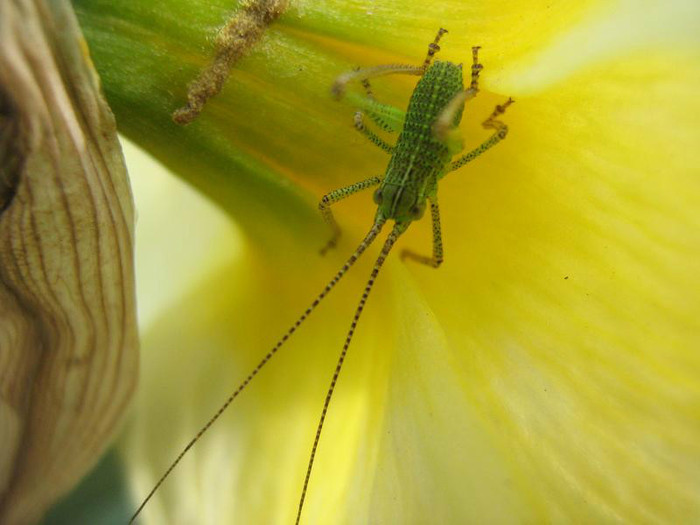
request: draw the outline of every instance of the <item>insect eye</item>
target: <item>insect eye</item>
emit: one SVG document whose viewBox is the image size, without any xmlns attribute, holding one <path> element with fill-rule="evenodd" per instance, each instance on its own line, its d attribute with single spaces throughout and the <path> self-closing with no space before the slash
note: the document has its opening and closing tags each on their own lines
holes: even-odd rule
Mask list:
<svg viewBox="0 0 700 525">
<path fill-rule="evenodd" d="M 381 187 L 374 192 L 373 197 L 375 204 L 379 205 L 382 203 L 383 199 L 383 195 L 381 189 Z"/>
</svg>

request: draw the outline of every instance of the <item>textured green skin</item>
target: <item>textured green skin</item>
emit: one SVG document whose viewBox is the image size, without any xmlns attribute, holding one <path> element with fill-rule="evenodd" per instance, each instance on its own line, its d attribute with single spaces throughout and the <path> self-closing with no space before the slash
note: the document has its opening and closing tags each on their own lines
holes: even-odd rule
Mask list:
<svg viewBox="0 0 700 525">
<path fill-rule="evenodd" d="M 463 91 L 462 66 L 447 62 L 435 61 L 426 71 L 416 86 L 410 100 L 402 130 L 396 144 L 385 176 L 380 187 L 375 193 L 375 201 L 378 205 L 376 220 L 392 219 L 399 223 L 409 223 L 421 217 L 425 211 L 427 199 L 436 195 L 438 179 L 450 169 L 451 154 L 446 143 L 434 136 L 433 127 L 436 120 L 450 101 L 459 93 Z M 462 107 L 455 116 L 453 125 L 458 126 L 462 116 Z"/>
</svg>

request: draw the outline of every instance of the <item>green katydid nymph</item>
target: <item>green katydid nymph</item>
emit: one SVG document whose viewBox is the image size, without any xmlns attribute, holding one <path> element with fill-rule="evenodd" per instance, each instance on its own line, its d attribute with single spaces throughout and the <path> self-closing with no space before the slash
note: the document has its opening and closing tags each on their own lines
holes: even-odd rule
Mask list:
<svg viewBox="0 0 700 525">
<path fill-rule="evenodd" d="M 496 118 L 514 101 L 510 99 L 495 108 L 482 127 L 493 131 L 490 137 L 475 149 L 452 160 L 461 148 L 458 129 L 465 103 L 479 92 L 479 76 L 483 66 L 478 61 L 479 47 L 472 47 L 471 81 L 467 89 L 463 87 L 462 64 L 433 60 L 441 38 L 447 31 L 441 28 L 428 50 L 427 56 L 421 65 L 392 64 L 351 71 L 337 78 L 331 91 L 338 98 L 344 96 L 349 82 L 359 81 L 364 88 L 365 94 L 349 93 L 348 97 L 359 109 L 355 115 L 355 127 L 373 143 L 391 155 L 384 177 L 372 177 L 324 195 L 319 205 L 322 216 L 334 233 L 320 253 L 335 246 L 340 235 L 340 230 L 331 212 L 331 205 L 362 190 L 376 188 L 373 196 L 377 209 L 373 225 L 354 252 L 308 307 L 186 446 L 161 477 L 131 518 L 130 523 L 134 521 L 149 500 L 187 452 L 221 415 L 327 295 L 379 234 L 386 222 L 392 220 L 394 224 L 374 265 L 355 312 L 325 398 L 310 455 L 297 510 L 296 523 L 300 521 L 326 414 L 359 319 L 378 274 L 394 244 L 412 222 L 421 218 L 429 205 L 433 228 L 433 256 L 424 256 L 408 251 L 402 252 L 402 256 L 437 268 L 444 261 L 437 193 L 438 181 L 448 173 L 462 167 L 505 138 L 508 131 L 507 126 Z M 420 76 L 406 111 L 376 101 L 371 90 L 369 79 L 392 74 L 404 74 Z M 391 145 L 367 127 L 364 121 L 365 115 L 382 130 L 400 133 L 395 145 Z"/>
</svg>

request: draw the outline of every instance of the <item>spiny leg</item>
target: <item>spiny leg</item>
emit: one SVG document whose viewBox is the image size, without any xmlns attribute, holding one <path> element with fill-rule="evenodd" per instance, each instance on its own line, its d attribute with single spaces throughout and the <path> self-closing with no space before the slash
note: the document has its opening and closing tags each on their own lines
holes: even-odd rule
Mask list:
<svg viewBox="0 0 700 525">
<path fill-rule="evenodd" d="M 478 58 L 478 53 L 482 46 L 472 46 L 472 57 L 471 76 L 470 89 L 478 93 L 479 89 L 478 83 L 480 71 L 483 69 L 483 65 L 479 63 Z"/>
<path fill-rule="evenodd" d="M 507 133 L 508 128 L 504 123 L 495 119 L 500 115 L 504 114 L 506 110 L 514 101 L 510 96 L 505 103 L 501 105 L 497 105 L 491 115 L 481 125 L 486 129 L 495 129 L 498 133 L 502 132 L 502 138 L 504 138 Z"/>
<path fill-rule="evenodd" d="M 396 74 L 405 74 L 421 76 L 424 72 L 423 66 L 416 66 L 405 64 L 387 64 L 356 70 L 340 75 L 335 81 L 332 87 L 332 94 L 337 98 L 341 98 L 344 94 L 346 85 L 353 80 L 375 78 L 381 76 Z"/>
<path fill-rule="evenodd" d="M 455 161 L 452 162 L 449 171 L 453 171 L 470 162 L 483 153 L 501 141 L 507 136 L 508 128 L 506 124 L 496 119 L 497 116 L 503 114 L 507 108 L 515 101 L 510 97 L 504 104 L 497 106 L 487 120 L 482 123 L 482 126 L 487 129 L 494 129 L 495 131 L 490 138 L 475 149 L 464 155 Z"/>
<path fill-rule="evenodd" d="M 391 133 L 402 129 L 405 119 L 405 112 L 391 105 L 383 104 L 372 99 L 362 97 L 352 92 L 348 97 L 352 103 L 360 108 L 355 114 L 354 124 L 356 129 L 372 142 L 383 150 L 391 154 L 395 147 L 385 141 L 366 126 L 363 118 L 366 113 L 373 122 L 383 130 Z"/>
<path fill-rule="evenodd" d="M 373 100 L 375 100 L 369 79 L 365 78 L 361 80 L 361 83 L 368 99 Z M 361 69 L 358 66 L 357 70 Z"/>
<path fill-rule="evenodd" d="M 342 350 L 339 357 L 324 403 L 314 440 L 300 498 L 295 525 L 299 524 L 314 462 L 327 412 L 343 365 L 358 322 L 378 274 L 396 240 L 405 230 L 408 224 L 396 224 L 387 238 L 373 269 L 356 310 Z"/>
<path fill-rule="evenodd" d="M 357 112 L 361 114 L 360 119 L 366 112 L 373 122 L 383 130 L 392 133 L 400 131 L 403 127 L 405 116 L 405 112 L 391 105 L 381 103 L 376 100 L 373 93 L 369 79 L 363 78 L 361 83 L 365 91 L 365 97 L 360 99 L 353 96 L 353 100 L 361 109 Z M 358 71 L 359 67 L 354 70 Z M 356 120 L 358 118 L 356 113 Z"/>
<path fill-rule="evenodd" d="M 362 133 L 366 138 L 386 152 L 392 154 L 394 147 L 388 143 L 365 126 L 363 117 L 364 115 L 363 111 L 359 110 L 355 113 L 354 120 L 355 129 Z M 381 108 L 384 105 L 377 103 L 374 97 L 369 79 L 363 78 L 361 83 L 365 91 L 367 101 L 373 106 L 376 105 Z M 391 126 L 374 111 L 369 110 L 370 117 L 383 129 L 390 131 L 394 131 L 393 127 Z"/>
<path fill-rule="evenodd" d="M 435 53 L 440 49 L 438 43 L 442 36 L 448 30 L 441 28 L 433 41 L 429 46 L 428 52 L 426 58 L 421 66 L 416 66 L 405 64 L 393 64 L 381 65 L 363 69 L 357 69 L 339 76 L 332 87 L 332 92 L 338 99 L 344 94 L 346 85 L 350 82 L 354 80 L 360 79 L 365 86 L 365 90 L 368 91 L 369 79 L 381 76 L 396 74 L 408 74 L 421 76 L 429 66 Z M 371 93 L 371 89 L 369 89 L 370 98 L 372 98 Z"/>
<path fill-rule="evenodd" d="M 331 238 L 327 243 L 320 251 L 322 256 L 330 249 L 336 246 L 338 240 L 341 234 L 340 228 L 336 221 L 330 208 L 331 205 L 345 198 L 358 192 L 371 187 L 377 185 L 381 182 L 381 178 L 375 176 L 342 188 L 337 189 L 323 196 L 319 204 L 319 209 L 325 222 L 331 227 L 333 234 Z"/>
<path fill-rule="evenodd" d="M 471 78 L 470 87 L 454 96 L 444 109 L 436 120 L 433 129 L 436 137 L 443 141 L 447 139 L 450 132 L 454 125 L 454 119 L 465 103 L 469 100 L 475 97 L 479 90 L 479 75 L 484 66 L 478 62 L 478 52 L 481 46 L 473 46 L 472 53 L 473 62 L 471 68 Z"/>
<path fill-rule="evenodd" d="M 372 131 L 365 126 L 363 119 L 363 111 L 356 111 L 354 118 L 354 124 L 355 128 L 374 144 L 384 151 L 390 154 L 394 152 L 394 146 L 388 143 Z"/>
<path fill-rule="evenodd" d="M 189 442 L 160 478 L 129 520 L 129 524 L 133 523 L 145 506 L 184 456 L 207 431 L 250 383 L 261 370 L 276 354 L 284 344 L 296 331 L 347 272 L 377 236 L 381 230 L 385 222 L 384 220 L 377 220 L 368 233 L 352 255 L 347 260 L 341 268 L 318 295 L 312 303 L 255 367 L 244 380 L 231 394 L 218 410 Z"/>
<path fill-rule="evenodd" d="M 379 127 L 383 130 L 390 133 L 398 132 L 403 128 L 405 121 L 405 111 L 399 109 L 391 105 L 382 103 L 364 96 L 351 92 L 347 96 L 350 103 L 355 106 L 365 115 L 365 114 Z"/>
<path fill-rule="evenodd" d="M 423 69 L 426 70 L 430 65 L 434 56 L 440 49 L 439 42 L 443 35 L 448 32 L 445 28 L 440 28 L 433 42 L 429 46 L 428 50 L 427 55 L 423 63 Z"/>
<path fill-rule="evenodd" d="M 402 259 L 409 259 L 437 268 L 443 263 L 443 245 L 441 235 L 440 217 L 437 196 L 430 198 L 433 235 L 433 253 L 432 257 L 421 255 L 409 250 L 402 250 L 401 255 Z"/>
</svg>

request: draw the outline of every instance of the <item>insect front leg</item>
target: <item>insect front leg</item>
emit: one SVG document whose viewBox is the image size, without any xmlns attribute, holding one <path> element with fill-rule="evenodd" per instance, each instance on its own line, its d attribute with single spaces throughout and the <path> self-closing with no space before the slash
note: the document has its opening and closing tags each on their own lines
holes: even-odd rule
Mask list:
<svg viewBox="0 0 700 525">
<path fill-rule="evenodd" d="M 443 245 L 441 235 L 440 217 L 437 196 L 430 198 L 433 235 L 433 253 L 432 257 L 421 255 L 409 250 L 402 250 L 401 255 L 402 259 L 410 259 L 432 267 L 437 268 L 441 265 L 444 259 L 443 254 Z"/>
<path fill-rule="evenodd" d="M 351 185 L 337 189 L 323 196 L 318 206 L 324 220 L 332 229 L 332 237 L 320 251 L 322 256 L 330 249 L 335 247 L 341 234 L 340 228 L 336 221 L 330 208 L 331 205 L 345 198 L 358 192 L 377 185 L 381 182 L 381 177 L 372 177 Z"/>
<path fill-rule="evenodd" d="M 490 138 L 475 149 L 465 154 L 458 159 L 452 162 L 449 171 L 453 171 L 470 162 L 483 153 L 501 141 L 507 136 L 508 128 L 506 124 L 496 119 L 496 117 L 504 113 L 508 106 L 515 102 L 510 98 L 503 104 L 497 106 L 487 120 L 482 123 L 482 126 L 487 129 L 494 129 L 495 131 Z"/>
</svg>

